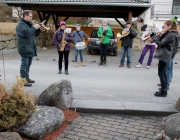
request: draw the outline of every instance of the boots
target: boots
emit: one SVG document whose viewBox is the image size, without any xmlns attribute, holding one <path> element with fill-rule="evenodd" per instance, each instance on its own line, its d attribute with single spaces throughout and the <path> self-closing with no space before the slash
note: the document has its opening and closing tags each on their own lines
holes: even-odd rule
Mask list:
<svg viewBox="0 0 180 140">
<path fill-rule="evenodd" d="M 58 74 L 61 74 L 62 72 L 62 70 L 60 68 Z"/>
<path fill-rule="evenodd" d="M 68 75 L 69 75 L 69 74 L 68 70 L 65 70 L 65 74 Z"/>
<path fill-rule="evenodd" d="M 167 90 L 160 90 L 160 91 L 155 93 L 154 95 L 157 97 L 166 97 L 167 95 Z"/>
<path fill-rule="evenodd" d="M 106 61 L 103 61 L 103 66 L 106 67 Z"/>
<path fill-rule="evenodd" d="M 74 62 L 74 67 L 77 67 L 78 65 L 78 63 L 76 62 Z"/>
<path fill-rule="evenodd" d="M 85 66 L 84 62 L 81 62 L 81 66 Z"/>
<path fill-rule="evenodd" d="M 102 59 L 98 65 L 101 66 L 103 63 Z"/>
<path fill-rule="evenodd" d="M 27 82 L 23 85 L 25 86 L 30 87 L 33 85 L 31 83 Z"/>
</svg>

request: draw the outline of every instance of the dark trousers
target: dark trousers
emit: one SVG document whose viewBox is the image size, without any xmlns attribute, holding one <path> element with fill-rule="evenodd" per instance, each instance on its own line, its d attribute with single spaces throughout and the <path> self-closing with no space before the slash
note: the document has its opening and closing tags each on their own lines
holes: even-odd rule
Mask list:
<svg viewBox="0 0 180 140">
<path fill-rule="evenodd" d="M 20 77 L 25 78 L 28 80 L 29 78 L 29 74 L 30 66 L 32 63 L 33 57 L 21 57 L 21 61 L 20 72 Z"/>
<path fill-rule="evenodd" d="M 158 73 L 160 80 L 162 88 L 162 90 L 165 90 L 167 87 L 167 81 L 166 72 L 166 68 L 167 64 L 164 62 L 159 60 L 158 69 Z"/>
<path fill-rule="evenodd" d="M 62 63 L 63 57 L 64 55 L 64 60 L 65 60 L 64 64 L 65 66 L 65 70 L 68 70 L 68 66 L 69 60 L 68 61 L 69 56 L 69 52 L 71 51 L 67 51 L 63 50 L 65 51 L 58 51 L 59 57 L 59 69 L 62 69 Z"/>
<path fill-rule="evenodd" d="M 106 61 L 107 52 L 107 48 L 108 44 L 102 44 L 101 42 L 100 47 L 100 60 L 102 61 Z"/>
</svg>

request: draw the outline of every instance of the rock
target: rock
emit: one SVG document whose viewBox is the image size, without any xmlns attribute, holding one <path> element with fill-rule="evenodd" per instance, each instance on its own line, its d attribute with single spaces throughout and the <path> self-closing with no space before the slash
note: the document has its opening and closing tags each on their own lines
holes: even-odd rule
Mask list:
<svg viewBox="0 0 180 140">
<path fill-rule="evenodd" d="M 0 49 L 6 47 L 7 46 L 5 42 L 0 42 Z"/>
<path fill-rule="evenodd" d="M 37 111 L 31 114 L 31 115 L 27 122 L 19 127 L 18 130 L 19 133 L 28 137 L 32 138 L 36 140 L 40 140 L 46 136 L 47 135 L 53 132 L 59 128 L 62 124 L 64 121 L 64 116 L 63 111 L 55 107 L 42 106 L 38 106 Z"/>
<path fill-rule="evenodd" d="M 72 88 L 71 84 L 69 80 L 62 80 L 52 84 L 40 94 L 39 98 L 36 100 L 36 104 L 41 105 L 52 106 L 62 109 L 62 110 L 69 109 L 71 105 L 72 101 Z"/>
<path fill-rule="evenodd" d="M 15 40 L 11 40 L 7 46 L 6 49 L 11 49 L 16 48 L 16 41 Z"/>
<path fill-rule="evenodd" d="M 18 133 L 14 132 L 0 132 L 0 140 L 22 140 L 22 139 Z"/>
<path fill-rule="evenodd" d="M 15 36 L 11 34 L 7 35 L 0 35 L 0 41 L 8 41 L 16 38 L 15 37 Z"/>
<path fill-rule="evenodd" d="M 179 111 L 180 109 L 180 96 L 178 100 L 176 103 L 176 107 Z"/>
<path fill-rule="evenodd" d="M 180 113 L 176 113 L 176 114 L 171 115 L 167 117 L 163 118 L 163 125 L 165 134 L 169 137 L 174 140 L 176 138 L 180 138 Z"/>
<path fill-rule="evenodd" d="M 169 137 L 165 135 L 164 130 L 163 130 L 155 136 L 153 140 L 170 140 L 170 138 Z"/>
</svg>

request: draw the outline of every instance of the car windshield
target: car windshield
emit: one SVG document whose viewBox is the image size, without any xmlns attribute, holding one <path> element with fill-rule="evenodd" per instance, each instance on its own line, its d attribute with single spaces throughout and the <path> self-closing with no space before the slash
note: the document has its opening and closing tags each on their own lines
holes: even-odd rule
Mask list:
<svg viewBox="0 0 180 140">
<path fill-rule="evenodd" d="M 97 32 L 99 31 L 97 30 L 93 30 L 93 32 L 91 34 L 91 38 L 98 38 Z M 111 38 L 114 38 L 115 34 L 114 35 L 114 31 L 112 31 L 113 33 L 113 37 Z"/>
</svg>

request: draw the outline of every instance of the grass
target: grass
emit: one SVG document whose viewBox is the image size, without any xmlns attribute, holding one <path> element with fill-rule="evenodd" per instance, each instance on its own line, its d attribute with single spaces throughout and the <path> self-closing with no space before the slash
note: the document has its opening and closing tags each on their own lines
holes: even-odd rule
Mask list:
<svg viewBox="0 0 180 140">
<path fill-rule="evenodd" d="M 14 23 L 10 22 L 12 23 L 4 22 L 0 22 L 0 34 L 11 34 L 16 35 L 15 29 L 17 24 L 18 23 Z"/>
</svg>

